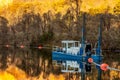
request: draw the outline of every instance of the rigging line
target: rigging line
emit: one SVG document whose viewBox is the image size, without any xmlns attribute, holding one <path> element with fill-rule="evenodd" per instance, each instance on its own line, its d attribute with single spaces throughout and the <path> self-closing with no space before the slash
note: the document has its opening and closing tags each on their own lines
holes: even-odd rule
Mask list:
<svg viewBox="0 0 120 80">
<path fill-rule="evenodd" d="M 120 69 L 118 69 L 107 66 L 107 69 L 111 70 L 118 71 L 120 72 Z M 101 67 L 101 65 L 94 62 L 91 62 L 94 64 L 100 67 Z"/>
<path fill-rule="evenodd" d="M 120 69 L 112 68 L 108 66 L 107 68 L 110 70 L 119 71 L 120 73 Z"/>
<path fill-rule="evenodd" d="M 91 62 L 94 64 L 100 67 L 101 65 L 94 62 Z"/>
<path fill-rule="evenodd" d="M 102 51 L 120 51 L 120 49 L 102 49 Z"/>
</svg>

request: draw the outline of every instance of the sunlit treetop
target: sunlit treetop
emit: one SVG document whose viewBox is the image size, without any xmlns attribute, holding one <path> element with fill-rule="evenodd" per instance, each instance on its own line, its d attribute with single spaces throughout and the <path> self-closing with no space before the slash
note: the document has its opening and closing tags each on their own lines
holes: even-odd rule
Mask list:
<svg viewBox="0 0 120 80">
<path fill-rule="evenodd" d="M 83 1 L 81 7 L 81 11 L 82 11 L 94 14 L 98 13 L 102 13 L 106 12 L 107 9 L 108 13 L 112 13 L 113 14 L 114 13 L 113 9 L 119 1 L 120 0 L 81 0 Z"/>
<path fill-rule="evenodd" d="M 34 11 L 39 10 L 41 10 L 38 12 L 43 13 L 44 13 L 50 10 L 54 13 L 61 12 L 64 14 L 69 7 L 71 7 L 71 5 L 72 1 L 71 3 L 69 2 L 73 0 L 66 0 L 68 1 L 64 0 L 0 0 L 0 7 L 10 7 L 14 8 L 15 3 L 17 5 L 20 7 L 24 7 L 23 8 L 28 6 L 28 5 L 35 8 Z M 105 10 L 109 8 L 109 13 L 113 13 L 113 9 L 119 1 L 120 0 L 81 0 L 82 4 L 78 6 L 80 6 L 80 9 L 81 11 L 91 13 L 92 11 L 95 15 L 97 13 L 101 13 L 105 12 Z M 15 8 L 19 8 L 17 7 L 15 7 Z M 76 7 L 76 6 L 72 6 L 75 7 Z M 73 4 L 75 5 L 75 3 Z"/>
<path fill-rule="evenodd" d="M 0 0 L 0 7 L 2 7 L 7 6 L 13 2 L 13 0 Z"/>
<path fill-rule="evenodd" d="M 75 1 L 78 1 L 76 0 L 0 0 L 0 15 L 6 17 L 9 21 L 10 19 L 11 23 L 14 23 L 14 19 L 16 21 L 15 17 L 16 18 L 17 18 L 21 16 L 26 12 L 27 13 L 35 12 L 33 13 L 37 14 L 40 13 L 38 14 L 42 15 L 50 10 L 53 15 L 59 12 L 63 15 L 67 12 L 68 9 L 73 9 L 70 11 L 74 10 L 74 13 L 77 6 Z M 105 12 L 114 14 L 115 10 L 119 12 L 115 12 L 118 14 L 120 12 L 119 6 L 118 2 L 120 2 L 119 0 L 77 0 L 79 1 L 79 3 L 80 11 L 90 13 L 88 14 L 92 14 L 105 13 Z M 118 7 L 115 6 L 118 5 Z"/>
</svg>

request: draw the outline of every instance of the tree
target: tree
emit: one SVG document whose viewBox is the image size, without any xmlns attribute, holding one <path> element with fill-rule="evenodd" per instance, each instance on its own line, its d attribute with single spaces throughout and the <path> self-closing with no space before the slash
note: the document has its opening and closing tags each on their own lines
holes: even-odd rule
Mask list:
<svg viewBox="0 0 120 80">
<path fill-rule="evenodd" d="M 71 38 L 72 38 L 72 30 L 73 24 L 72 25 L 73 21 L 74 16 L 70 13 L 72 13 L 70 9 L 68 9 L 66 14 L 63 16 L 62 21 L 67 25 L 62 27 L 64 28 L 67 33 L 68 31 L 68 37 Z"/>
<path fill-rule="evenodd" d="M 0 35 L 1 39 L 0 37 L 1 41 L 0 40 L 1 43 L 0 44 L 6 45 L 7 41 L 8 43 L 8 38 L 7 34 L 8 30 L 8 25 L 7 27 L 8 22 L 6 18 L 0 16 Z"/>
<path fill-rule="evenodd" d="M 116 14 L 120 15 L 120 2 L 118 2 L 114 8 L 113 10 L 115 14 Z"/>
</svg>

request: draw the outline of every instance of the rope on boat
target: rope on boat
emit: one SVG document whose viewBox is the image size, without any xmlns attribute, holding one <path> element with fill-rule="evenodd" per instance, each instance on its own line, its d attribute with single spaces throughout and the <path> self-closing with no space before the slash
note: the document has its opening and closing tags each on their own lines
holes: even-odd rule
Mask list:
<svg viewBox="0 0 120 80">
<path fill-rule="evenodd" d="M 93 63 L 95 65 L 100 67 L 102 69 L 100 70 L 107 71 L 109 69 L 110 70 L 119 71 L 120 73 L 120 69 L 116 69 L 116 68 L 109 67 L 109 65 L 105 63 L 99 64 L 95 62 L 94 62 L 92 58 L 89 58 L 88 61 L 89 63 Z"/>
<path fill-rule="evenodd" d="M 111 70 L 119 71 L 120 73 L 120 69 L 112 68 L 108 66 L 108 69 Z"/>
</svg>

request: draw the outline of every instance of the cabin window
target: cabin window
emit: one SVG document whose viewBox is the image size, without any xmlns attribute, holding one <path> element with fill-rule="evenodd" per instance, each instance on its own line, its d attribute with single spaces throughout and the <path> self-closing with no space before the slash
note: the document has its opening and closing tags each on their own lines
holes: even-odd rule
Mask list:
<svg viewBox="0 0 120 80">
<path fill-rule="evenodd" d="M 79 71 L 79 68 L 74 68 L 75 71 Z"/>
<path fill-rule="evenodd" d="M 62 65 L 61 69 L 64 70 L 66 70 L 66 66 L 64 65 Z"/>
<path fill-rule="evenodd" d="M 75 47 L 78 47 L 79 45 L 79 43 L 77 42 L 75 42 Z"/>
<path fill-rule="evenodd" d="M 68 66 L 68 70 L 74 70 L 74 67 L 71 67 L 69 64 Z"/>
<path fill-rule="evenodd" d="M 66 47 L 66 43 L 63 43 L 62 46 L 64 49 Z"/>
<path fill-rule="evenodd" d="M 69 43 L 68 45 L 68 49 L 69 48 L 73 47 L 74 44 L 73 43 Z"/>
</svg>

